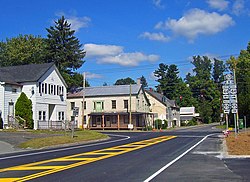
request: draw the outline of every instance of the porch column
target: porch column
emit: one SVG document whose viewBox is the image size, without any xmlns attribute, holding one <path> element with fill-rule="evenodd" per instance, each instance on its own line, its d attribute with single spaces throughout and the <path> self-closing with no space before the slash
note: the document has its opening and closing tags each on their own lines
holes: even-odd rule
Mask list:
<svg viewBox="0 0 250 182">
<path fill-rule="evenodd" d="M 152 122 L 154 126 L 154 114 L 152 114 Z"/>
<path fill-rule="evenodd" d="M 103 131 L 104 129 L 104 113 L 102 116 L 102 121 Z"/>
<path fill-rule="evenodd" d="M 120 115 L 118 113 L 117 118 L 118 130 L 120 129 Z"/>
<path fill-rule="evenodd" d="M 153 115 L 153 119 L 152 123 L 153 125 L 153 129 L 155 129 L 154 117 L 154 113 Z"/>
</svg>

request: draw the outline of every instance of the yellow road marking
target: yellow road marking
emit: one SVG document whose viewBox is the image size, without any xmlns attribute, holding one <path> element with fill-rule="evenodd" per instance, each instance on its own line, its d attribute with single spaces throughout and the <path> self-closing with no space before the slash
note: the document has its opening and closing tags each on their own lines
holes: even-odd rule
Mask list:
<svg viewBox="0 0 250 182">
<path fill-rule="evenodd" d="M 7 178 L 1 179 L 0 177 L 0 182 L 8 182 L 17 181 L 21 178 Z"/>
<path fill-rule="evenodd" d="M 0 181 L 24 181 L 29 180 L 47 175 L 61 171 L 79 166 L 90 163 L 108 158 L 119 155 L 146 147 L 162 142 L 175 138 L 177 136 L 161 136 L 163 137 L 159 137 L 142 141 L 132 143 L 99 150 L 83 153 L 73 155 L 64 157 L 31 163 L 7 168 L 0 169 L 0 174 L 9 171 L 23 171 L 28 170 L 26 171 L 40 170 L 44 170 L 46 171 L 38 172 L 34 172 L 34 174 L 31 174 L 26 176 L 22 176 L 19 178 L 1 178 L 0 176 Z M 61 162 L 70 162 L 72 163 L 61 165 L 56 163 L 60 163 Z M 51 165 L 51 163 L 55 163 L 55 166 Z"/>
</svg>

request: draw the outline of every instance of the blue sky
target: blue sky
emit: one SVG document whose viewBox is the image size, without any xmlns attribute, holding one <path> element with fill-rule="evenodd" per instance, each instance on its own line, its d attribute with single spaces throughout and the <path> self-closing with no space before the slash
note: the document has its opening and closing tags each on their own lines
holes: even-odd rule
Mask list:
<svg viewBox="0 0 250 182">
<path fill-rule="evenodd" d="M 247 44 L 250 40 L 250 0 L 140 0 L 49 0 L 38 1 L 28 0 L 17 1 L 5 0 L 0 0 L 0 30 L 0 40 L 6 40 L 6 38 L 16 37 L 20 34 L 29 34 L 47 36 L 46 28 L 53 25 L 53 21 L 58 19 L 63 14 L 71 24 L 73 29 L 76 30 L 75 36 L 79 39 L 87 53 L 84 65 L 77 71 L 81 73 L 86 71 L 87 79 L 92 86 L 101 86 L 105 82 L 109 85 L 114 84 L 117 79 L 129 77 L 135 80 L 143 75 L 147 80 L 149 86 L 154 87 L 157 83 L 152 73 L 158 68 L 159 63 L 172 64 L 176 64 L 180 71 L 180 76 L 184 77 L 187 73 L 192 71 L 191 58 L 195 55 L 206 55 L 210 57 L 215 57 L 224 60 L 228 59 L 230 55 L 238 55 L 241 49 L 246 49 Z"/>
</svg>

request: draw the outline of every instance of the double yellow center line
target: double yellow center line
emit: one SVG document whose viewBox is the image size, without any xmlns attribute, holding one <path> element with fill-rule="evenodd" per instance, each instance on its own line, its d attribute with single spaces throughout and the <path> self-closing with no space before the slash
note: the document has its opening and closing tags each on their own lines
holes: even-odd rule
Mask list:
<svg viewBox="0 0 250 182">
<path fill-rule="evenodd" d="M 122 145 L 113 147 L 94 151 L 68 156 L 36 162 L 23 165 L 6 168 L 0 169 L 0 181 L 24 181 L 29 180 L 47 175 L 61 171 L 79 166 L 90 163 L 108 158 L 119 155 L 146 147 L 175 138 L 177 136 L 163 136 L 155 138 Z M 11 175 L 15 174 L 16 177 L 12 177 Z M 32 173 L 27 176 L 27 172 Z"/>
</svg>

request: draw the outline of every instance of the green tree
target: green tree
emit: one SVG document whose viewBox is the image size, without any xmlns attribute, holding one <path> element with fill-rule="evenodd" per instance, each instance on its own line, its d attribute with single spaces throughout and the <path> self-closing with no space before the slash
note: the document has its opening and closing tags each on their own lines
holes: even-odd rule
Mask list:
<svg viewBox="0 0 250 182">
<path fill-rule="evenodd" d="M 0 42 L 0 66 L 9 66 L 22 65 L 34 63 L 41 63 L 45 62 L 46 52 L 46 48 L 45 39 L 40 37 L 41 36 L 25 35 L 19 35 L 18 37 L 14 37 L 5 41 Z"/>
<path fill-rule="evenodd" d="M 114 85 L 123 85 L 136 84 L 136 82 L 132 79 L 129 77 L 128 77 L 124 79 L 118 79 L 115 83 Z"/>
<path fill-rule="evenodd" d="M 83 87 L 83 75 L 79 73 L 75 72 L 74 72 L 71 74 L 70 75 L 63 72 L 63 76 L 68 85 L 69 89 L 70 87 L 69 91 L 72 92 L 74 92 L 77 88 L 82 87 Z M 85 87 L 90 87 L 90 85 L 88 81 L 86 79 L 85 81 Z"/>
<path fill-rule="evenodd" d="M 187 85 L 184 81 L 180 80 L 180 81 L 177 85 L 176 90 L 174 92 L 176 93 L 175 96 L 174 100 L 176 100 L 178 106 L 183 107 L 187 107 L 196 106 L 197 104 L 196 100 L 193 98 L 192 93 L 188 84 Z"/>
<path fill-rule="evenodd" d="M 46 56 L 48 62 L 54 62 L 57 67 L 69 86 L 70 90 L 75 87 L 82 85 L 82 80 L 80 74 L 74 72 L 84 64 L 83 58 L 85 57 L 86 52 L 82 49 L 82 45 L 78 39 L 74 35 L 75 31 L 71 29 L 71 24 L 68 23 L 64 16 L 63 16 L 55 22 L 55 26 L 49 26 L 51 27 L 46 29 L 48 32 L 46 43 L 47 43 L 47 52 Z"/>
<path fill-rule="evenodd" d="M 140 83 L 141 83 L 143 88 L 149 87 L 148 86 L 148 84 L 145 77 L 142 75 L 142 77 L 140 79 Z"/>
<path fill-rule="evenodd" d="M 223 62 L 224 61 L 219 60 L 215 58 L 214 61 L 213 70 L 213 74 L 212 76 L 215 83 L 221 84 L 223 82 L 224 78 L 223 79 L 223 74 L 225 70 L 225 66 Z"/>
<path fill-rule="evenodd" d="M 194 66 L 193 73 L 194 71 L 194 73 L 193 77 L 191 74 L 187 74 L 186 79 L 186 80 L 189 85 L 194 98 L 195 98 L 196 102 L 195 106 L 197 111 L 198 112 L 199 112 L 203 121 L 207 123 L 215 121 L 219 121 L 220 111 L 220 93 L 216 83 L 212 80 L 211 72 L 212 66 L 211 60 L 208 57 L 204 56 L 203 57 L 199 56 L 194 56 L 192 62 L 191 62 Z"/>
<path fill-rule="evenodd" d="M 159 84 L 160 85 L 156 86 L 157 90 L 162 92 L 164 96 L 165 96 L 170 99 L 175 99 L 178 94 L 178 93 L 174 92 L 177 90 L 178 84 L 180 84 L 181 79 L 178 77 L 179 71 L 176 65 L 171 65 L 169 66 L 165 64 L 161 63 L 160 65 L 159 63 L 159 67 L 156 71 L 155 69 L 154 75 L 159 79 L 155 80 L 159 82 Z"/>
<path fill-rule="evenodd" d="M 81 67 L 84 63 L 83 59 L 85 56 L 86 52 L 82 49 L 82 45 L 78 39 L 74 36 L 75 30 L 71 30 L 71 24 L 68 23 L 64 16 L 61 17 L 61 18 L 56 21 L 55 22 L 55 26 L 50 26 L 50 28 L 45 29 L 48 31 L 47 40 L 47 52 L 48 50 L 47 58 L 48 62 L 54 62 L 57 67 L 59 70 L 64 72 L 73 71 Z"/>
<path fill-rule="evenodd" d="M 250 113 L 250 104 L 249 106 L 250 100 L 250 42 L 249 42 L 246 50 L 241 50 L 240 54 L 238 58 L 232 57 L 227 61 L 227 64 L 229 64 L 229 67 L 232 72 L 235 68 L 237 85 L 238 99 L 238 109 L 239 115 L 242 119 L 244 117 L 242 116 L 247 116 L 248 121 L 249 121 Z M 249 126 L 249 122 L 248 123 Z"/>
<path fill-rule="evenodd" d="M 33 129 L 33 125 L 34 125 L 32 117 L 33 114 L 32 109 L 32 101 L 29 99 L 28 98 L 25 93 L 22 92 L 15 105 L 15 115 L 18 116 L 22 117 L 26 122 L 26 126 L 31 129 Z M 20 121 L 20 124 L 24 124 L 23 121 Z"/>
</svg>

